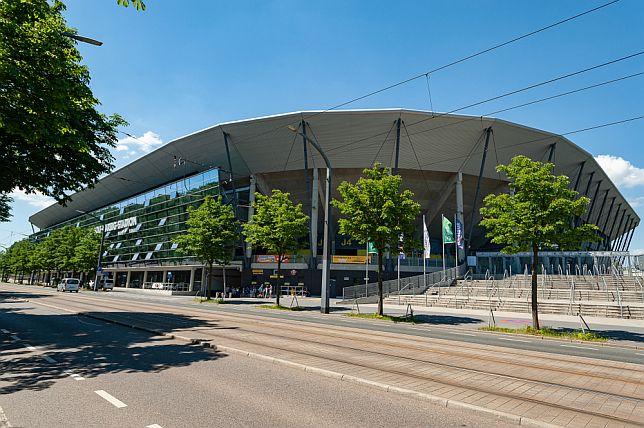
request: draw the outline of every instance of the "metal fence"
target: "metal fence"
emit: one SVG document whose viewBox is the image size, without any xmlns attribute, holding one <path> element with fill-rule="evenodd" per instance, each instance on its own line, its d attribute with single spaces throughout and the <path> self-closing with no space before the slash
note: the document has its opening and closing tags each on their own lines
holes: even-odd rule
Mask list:
<svg viewBox="0 0 644 428">
<path fill-rule="evenodd" d="M 449 285 L 456 279 L 463 276 L 466 270 L 466 266 L 464 264 L 457 267 L 426 274 L 398 279 L 383 281 L 383 295 L 414 295 L 421 294 L 431 288 Z M 378 295 L 378 282 L 361 285 L 351 286 L 343 288 L 343 300 L 352 300 L 362 298 L 370 297 Z"/>
</svg>

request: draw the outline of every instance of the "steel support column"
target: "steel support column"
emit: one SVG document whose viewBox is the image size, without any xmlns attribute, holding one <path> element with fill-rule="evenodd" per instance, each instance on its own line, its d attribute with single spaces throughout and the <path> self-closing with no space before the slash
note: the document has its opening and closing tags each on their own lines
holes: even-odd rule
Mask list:
<svg viewBox="0 0 644 428">
<path fill-rule="evenodd" d="M 305 183 L 305 195 L 307 199 L 310 199 L 311 191 L 311 186 L 308 171 L 309 171 L 308 160 L 308 147 L 306 122 L 302 119 L 301 123 L 303 148 Z M 315 261 L 316 254 L 313 251 L 313 243 L 317 240 L 317 236 L 313 236 L 313 224 L 314 220 L 313 215 L 313 204 L 309 213 L 310 221 L 309 233 L 310 251 L 311 251 L 309 259 L 309 270 L 313 270 L 317 268 Z M 315 221 L 317 221 L 316 217 Z"/>
<path fill-rule="evenodd" d="M 592 171 L 589 175 L 589 177 L 587 185 L 584 194 L 583 192 L 583 196 L 588 197 L 588 192 L 590 191 L 591 183 L 592 185 L 592 180 L 594 176 L 595 171 Z M 582 221 L 581 216 L 580 216 L 576 218 L 575 224 L 576 228 L 581 222 Z"/>
<path fill-rule="evenodd" d="M 631 242 L 636 228 L 639 224 L 640 223 L 636 223 L 631 230 L 631 233 L 627 243 L 625 247 L 625 251 L 628 251 L 630 247 Z"/>
<path fill-rule="evenodd" d="M 463 193 L 462 178 L 462 174 L 460 171 L 457 173 L 457 177 L 455 185 L 456 201 L 456 216 L 457 220 L 461 223 L 461 226 L 464 230 L 463 215 L 464 206 L 463 203 Z M 458 249 L 457 256 L 457 265 L 464 259 L 464 250 Z M 464 232 L 462 229 L 462 233 Z"/>
<path fill-rule="evenodd" d="M 601 233 L 605 236 L 603 241 L 604 245 L 604 248 L 606 248 L 606 241 L 608 234 L 607 236 L 606 230 L 608 223 L 612 213 L 612 211 L 616 197 L 613 197 L 611 201 L 610 207 L 607 213 L 607 216 L 604 225 L 601 229 Z M 597 244 L 597 250 L 599 250 L 601 246 L 602 241 L 598 241 Z M 600 220 L 598 217 L 598 221 Z"/>
<path fill-rule="evenodd" d="M 480 188 L 482 177 L 484 171 L 486 158 L 488 149 L 490 136 L 492 132 L 492 126 L 485 129 L 486 137 L 482 157 L 479 175 L 477 181 L 477 185 L 474 199 L 472 207 L 472 211 L 471 216 L 469 233 L 467 238 L 468 244 L 467 248 L 469 249 L 471 245 L 472 236 L 474 225 L 474 218 L 477 206 L 477 202 L 479 197 L 480 192 Z"/>
<path fill-rule="evenodd" d="M 396 175 L 398 171 L 399 161 L 400 142 L 401 122 L 401 118 L 399 117 L 396 122 L 396 135 L 395 156 L 395 162 L 393 170 L 393 174 Z"/>
<path fill-rule="evenodd" d="M 588 212 L 586 216 L 585 223 L 589 223 L 590 219 L 591 219 L 593 210 L 599 193 L 600 187 L 602 183 L 602 180 L 598 180 L 597 186 L 592 199 L 591 200 L 591 204 L 589 208 Z"/>
<path fill-rule="evenodd" d="M 229 138 L 229 133 L 223 132 L 224 141 L 225 145 L 227 159 L 228 165 L 229 180 L 231 184 L 233 192 L 233 200 L 235 212 L 237 216 L 236 204 L 237 200 L 237 195 L 235 185 L 234 183 L 233 168 L 230 154 L 228 136 Z M 224 191 L 225 193 L 225 188 Z"/>
<path fill-rule="evenodd" d="M 573 190 L 576 191 L 577 191 L 584 168 L 586 161 L 582 161 L 580 165 L 579 171 L 577 176 Z"/>
<path fill-rule="evenodd" d="M 615 247 L 617 251 L 620 251 L 620 249 L 625 240 L 627 231 L 629 230 L 630 225 L 633 221 L 630 214 L 629 213 L 624 224 L 624 229 L 623 229 L 620 234 L 619 228 L 617 234 L 618 238 Z"/>
<path fill-rule="evenodd" d="M 317 249 L 318 221 L 319 214 L 318 199 L 319 201 L 318 192 L 319 182 L 318 169 L 313 167 L 313 175 L 311 199 L 311 227 L 310 231 L 312 239 L 310 243 L 310 248 L 312 256 L 312 265 L 314 270 L 317 269 Z"/>
<path fill-rule="evenodd" d="M 248 216 L 248 220 L 250 220 L 254 214 L 254 207 L 256 188 L 256 179 L 255 175 L 250 175 L 249 194 L 249 201 Z M 250 243 L 246 243 L 246 248 L 245 255 L 247 259 L 249 268 L 250 267 L 252 255 L 252 246 Z"/>
<path fill-rule="evenodd" d="M 613 224 L 611 228 L 611 232 L 609 233 L 608 240 L 608 245 L 611 251 L 613 251 L 614 243 L 614 242 L 617 238 L 617 234 L 616 236 L 615 234 L 616 238 L 611 241 L 611 236 L 613 235 L 614 225 L 615 227 L 615 222 L 613 222 Z M 617 231 L 620 229 L 626 213 L 626 209 L 622 210 L 622 214 Z M 621 207 L 621 202 L 618 206 L 617 213 L 615 220 L 616 220 L 619 215 L 619 211 Z"/>
<path fill-rule="evenodd" d="M 548 158 L 548 163 L 551 163 L 553 160 L 556 148 L 557 143 L 555 142 L 550 145 L 550 146 Z"/>
</svg>

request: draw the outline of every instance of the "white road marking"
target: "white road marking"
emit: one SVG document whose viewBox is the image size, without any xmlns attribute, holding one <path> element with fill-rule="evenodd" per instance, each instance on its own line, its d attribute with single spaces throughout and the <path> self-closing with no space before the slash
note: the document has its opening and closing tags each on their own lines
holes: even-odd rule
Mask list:
<svg viewBox="0 0 644 428">
<path fill-rule="evenodd" d="M 65 370 L 65 374 L 66 373 L 75 380 L 79 381 L 86 380 L 83 377 L 77 374 L 76 374 L 70 370 Z"/>
<path fill-rule="evenodd" d="M 452 332 L 452 334 L 457 335 L 467 336 L 471 336 L 473 337 L 477 335 L 473 334 L 465 333 L 456 332 Z"/>
<path fill-rule="evenodd" d="M 52 364 L 58 363 L 54 359 L 46 355 L 44 355 L 43 358 L 48 362 Z"/>
<path fill-rule="evenodd" d="M 643 356 L 644 356 L 644 353 L 636 353 L 636 355 Z"/>
<path fill-rule="evenodd" d="M 507 338 L 499 338 L 502 340 L 511 341 L 527 343 L 530 343 L 530 341 L 526 340 L 519 339 Z"/>
<path fill-rule="evenodd" d="M 37 349 L 37 348 L 31 345 L 27 344 L 26 343 L 26 348 L 29 350 L 33 351 Z"/>
<path fill-rule="evenodd" d="M 598 350 L 598 348 L 586 347 L 570 345 L 564 345 L 562 344 L 558 346 L 565 347 L 574 348 L 586 350 Z"/>
<path fill-rule="evenodd" d="M 0 331 L 1 331 L 6 334 L 10 334 L 10 333 L 9 331 L 5 329 L 1 329 Z"/>
<path fill-rule="evenodd" d="M 15 341 L 20 341 L 21 339 L 16 335 L 12 335 L 11 338 Z"/>
<path fill-rule="evenodd" d="M 150 425 L 146 426 L 146 428 L 164 428 L 160 426 L 161 425 L 155 424 Z"/>
<path fill-rule="evenodd" d="M 96 390 L 94 392 L 115 406 L 115 407 L 120 408 L 127 407 L 127 405 L 103 390 Z"/>
</svg>

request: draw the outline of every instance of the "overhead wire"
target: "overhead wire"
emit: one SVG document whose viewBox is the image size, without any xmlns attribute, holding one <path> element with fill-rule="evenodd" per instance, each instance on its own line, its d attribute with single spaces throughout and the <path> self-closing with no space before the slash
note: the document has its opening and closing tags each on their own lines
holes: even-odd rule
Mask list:
<svg viewBox="0 0 644 428">
<path fill-rule="evenodd" d="M 478 105 L 527 90 L 527 88 L 533 88 L 538 86 L 542 86 L 546 82 L 552 83 L 561 79 L 565 76 L 579 75 L 581 71 L 586 72 L 593 70 L 644 54 L 644 50 L 635 54 L 628 55 L 620 58 L 555 78 L 505 93 L 505 94 L 467 105 L 467 107 Z M 644 73 L 640 72 L 585 87 L 547 97 L 539 98 L 539 99 L 484 114 L 483 116 L 487 116 L 515 109 L 571 94 L 624 80 L 642 75 Z M 326 152 L 331 152 L 343 149 L 361 142 L 384 135 L 384 131 L 354 140 L 340 146 L 331 148 Z M 408 125 L 410 128 L 417 125 L 428 121 L 446 116 L 458 111 L 465 109 L 465 107 L 459 107 L 459 108 L 443 113 L 421 119 Z M 410 135 L 415 135 L 441 128 L 473 120 L 479 120 L 479 115 L 466 118 L 460 121 L 416 132 Z"/>
<path fill-rule="evenodd" d="M 619 2 L 621 0 L 613 0 L 553 23 L 489 47 L 443 65 L 387 86 L 341 103 L 317 112 L 312 113 L 305 117 L 310 119 L 319 115 L 326 113 L 367 98 L 419 79 L 424 76 L 428 76 L 456 65 L 501 48 L 574 20 L 602 9 Z M 273 128 L 247 137 L 240 142 L 251 142 L 257 137 L 273 133 L 285 126 L 280 125 Z M 289 125 L 294 125 L 294 122 Z"/>
</svg>

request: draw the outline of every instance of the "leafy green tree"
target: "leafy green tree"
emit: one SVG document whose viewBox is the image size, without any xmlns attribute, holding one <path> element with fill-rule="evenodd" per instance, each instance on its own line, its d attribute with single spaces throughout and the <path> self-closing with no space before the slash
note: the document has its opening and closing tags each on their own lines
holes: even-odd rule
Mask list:
<svg viewBox="0 0 644 428">
<path fill-rule="evenodd" d="M 236 241 L 238 237 L 238 224 L 232 206 L 223 204 L 221 196 L 214 198 L 208 195 L 199 208 L 188 207 L 189 218 L 186 222 L 188 229 L 186 234 L 177 237 L 176 241 L 179 245 L 178 251 L 183 254 L 193 256 L 208 265 L 207 300 L 211 299 L 211 286 L 213 266 L 215 262 L 223 267 L 224 291 L 226 287 L 226 281 L 225 266 L 232 261 Z"/>
<path fill-rule="evenodd" d="M 83 273 L 94 271 L 97 265 L 98 253 L 100 246 L 101 235 L 91 228 L 79 229 L 79 239 L 74 249 L 74 254 L 72 259 L 72 263 L 76 270 Z"/>
<path fill-rule="evenodd" d="M 31 257 L 32 266 L 37 270 L 42 270 L 47 272 L 46 279 L 48 283 L 51 279 L 51 271 L 57 269 L 57 249 L 59 244 L 58 235 L 55 231 L 38 243 L 35 247 Z"/>
<path fill-rule="evenodd" d="M 95 184 L 96 178 L 113 170 L 113 158 L 108 149 L 115 146 L 117 139 L 117 127 L 126 123 L 119 115 L 107 116 L 97 110 L 99 103 L 90 89 L 90 76 L 88 68 L 81 64 L 81 56 L 75 46 L 76 41 L 64 34 L 75 33 L 74 29 L 68 28 L 62 15 L 65 7 L 61 1 L 34 0 L 0 1 L 0 154 L 0 220 L 7 221 L 10 201 L 8 194 L 17 188 L 29 193 L 40 192 L 63 203 L 69 199 L 69 194 Z"/>
<path fill-rule="evenodd" d="M 35 247 L 36 246 L 27 239 L 23 239 L 12 244 L 9 248 L 6 253 L 7 260 L 6 261 L 8 268 L 16 274 L 21 273 L 20 281 L 22 282 L 22 278 L 25 273 L 30 273 L 32 270 L 31 255 Z"/>
<path fill-rule="evenodd" d="M 54 233 L 54 239 L 57 245 L 55 251 L 55 258 L 57 267 L 65 272 L 77 272 L 79 269 L 75 262 L 75 258 L 76 250 L 80 243 L 83 232 L 83 229 L 68 225 L 60 229 L 57 229 Z"/>
<path fill-rule="evenodd" d="M 248 223 L 244 224 L 243 233 L 248 243 L 253 247 L 262 247 L 270 253 L 277 256 L 278 283 L 276 293 L 276 304 L 280 305 L 281 283 L 281 264 L 285 255 L 298 250 L 302 245 L 297 241 L 308 234 L 308 227 L 309 217 L 302 212 L 302 204 L 295 205 L 289 198 L 290 194 L 274 188 L 271 196 L 266 196 L 256 193 L 253 205 L 255 211 Z"/>
<path fill-rule="evenodd" d="M 383 256 L 387 248 L 398 248 L 401 235 L 410 237 L 414 230 L 414 222 L 420 211 L 420 204 L 413 200 L 413 193 L 407 189 L 401 190 L 402 178 L 398 175 L 392 175 L 391 170 L 382 167 L 377 162 L 372 168 L 363 170 L 364 177 L 359 178 L 355 184 L 342 182 L 338 188 L 342 200 L 333 200 L 332 204 L 338 208 L 343 217 L 338 220 L 340 232 L 348 235 L 364 244 L 371 241 L 377 251 L 378 257 L 378 288 L 379 296 L 377 314 L 383 316 L 383 293 L 382 274 Z"/>
<path fill-rule="evenodd" d="M 524 156 L 515 156 L 509 165 L 497 165 L 497 171 L 507 175 L 511 192 L 497 195 L 491 194 L 484 199 L 484 206 L 480 211 L 483 217 L 480 224 L 488 230 L 487 236 L 493 243 L 506 245 L 501 251 L 508 254 L 531 250 L 533 254 L 531 284 L 533 328 L 539 329 L 537 293 L 538 250 L 557 247 L 562 250 L 571 250 L 578 249 L 582 242 L 599 241 L 598 228 L 595 224 L 586 224 L 575 227 L 574 217 L 579 217 L 585 212 L 590 200 L 586 197 L 578 197 L 578 192 L 569 189 L 569 178 L 564 175 L 555 176 L 553 172 L 554 164 L 534 161 Z"/>
</svg>

